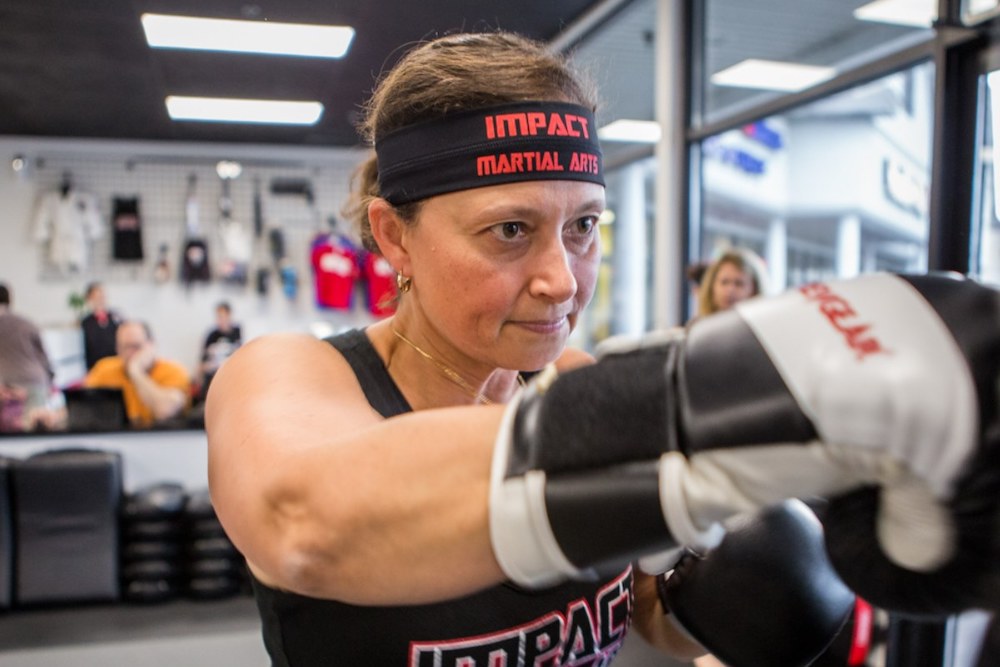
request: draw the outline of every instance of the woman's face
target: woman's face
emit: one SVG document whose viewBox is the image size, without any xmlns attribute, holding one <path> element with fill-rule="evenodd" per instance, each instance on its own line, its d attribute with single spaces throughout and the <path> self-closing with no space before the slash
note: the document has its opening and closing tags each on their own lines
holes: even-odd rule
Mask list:
<svg viewBox="0 0 1000 667">
<path fill-rule="evenodd" d="M 467 190 L 428 198 L 421 207 L 417 224 L 407 227 L 402 240 L 409 255 L 413 290 L 407 297 L 436 334 L 435 345 L 459 361 L 520 370 L 534 370 L 557 358 L 594 290 L 600 259 L 597 219 L 605 207 L 604 188 L 596 184 L 571 181 L 529 181 Z"/>
<path fill-rule="evenodd" d="M 712 299 L 714 307 L 719 311 L 731 308 L 737 303 L 753 296 L 754 284 L 750 275 L 731 262 L 725 262 L 718 267 L 712 286 Z"/>
</svg>

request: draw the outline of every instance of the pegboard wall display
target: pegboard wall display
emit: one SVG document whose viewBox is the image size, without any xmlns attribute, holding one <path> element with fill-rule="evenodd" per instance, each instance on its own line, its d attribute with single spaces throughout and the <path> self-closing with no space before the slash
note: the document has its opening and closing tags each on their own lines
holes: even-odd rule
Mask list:
<svg viewBox="0 0 1000 667">
<path fill-rule="evenodd" d="M 285 290 L 291 298 L 295 289 L 305 287 L 313 270 L 310 251 L 318 236 L 331 233 L 356 242 L 356 236 L 340 213 L 347 198 L 353 164 L 345 159 L 343 166 L 279 166 L 180 158 L 121 159 L 71 155 L 66 157 L 38 157 L 31 176 L 38 196 L 28 224 L 38 256 L 39 282 L 77 284 L 94 279 L 110 285 L 145 281 L 152 285 L 172 283 L 222 282 L 234 290 L 258 291 Z"/>
</svg>

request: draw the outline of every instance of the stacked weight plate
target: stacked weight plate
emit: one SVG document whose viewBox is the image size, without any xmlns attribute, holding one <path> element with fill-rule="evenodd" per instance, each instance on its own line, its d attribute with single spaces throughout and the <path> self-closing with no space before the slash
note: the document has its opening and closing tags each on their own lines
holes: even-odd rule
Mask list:
<svg viewBox="0 0 1000 667">
<path fill-rule="evenodd" d="M 229 539 L 216 515 L 206 489 L 190 493 L 186 508 L 187 525 L 186 560 L 186 592 L 189 597 L 197 599 L 215 599 L 233 596 L 245 591 L 247 578 L 245 561 Z"/>
<path fill-rule="evenodd" d="M 164 482 L 142 488 L 127 496 L 122 513 L 122 583 L 123 599 L 135 602 L 157 602 L 175 598 L 183 592 L 184 574 L 183 550 L 185 538 L 185 513 L 187 494 L 180 484 Z"/>
</svg>

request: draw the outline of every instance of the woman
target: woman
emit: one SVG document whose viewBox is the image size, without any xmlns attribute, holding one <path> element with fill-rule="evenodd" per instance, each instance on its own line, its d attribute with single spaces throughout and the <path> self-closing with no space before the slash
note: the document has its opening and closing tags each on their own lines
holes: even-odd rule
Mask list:
<svg viewBox="0 0 1000 667">
<path fill-rule="evenodd" d="M 589 356 L 565 345 L 594 289 L 600 258 L 597 219 L 606 205 L 592 112 L 596 105 L 589 85 L 543 46 L 509 34 L 447 36 L 415 48 L 378 84 L 361 128 L 377 152 L 359 171 L 354 212 L 367 248 L 384 256 L 397 273 L 400 296 L 396 315 L 330 343 L 299 335 L 273 335 L 245 344 L 221 369 L 211 386 L 205 419 L 210 441 L 210 486 L 219 517 L 248 561 L 264 625 L 265 642 L 275 665 L 348 664 L 425 664 L 436 653 L 459 651 L 472 655 L 507 649 L 532 626 L 545 633 L 554 618 L 567 619 L 566 645 L 534 641 L 561 663 L 592 656 L 601 665 L 618 651 L 632 616 L 660 646 L 681 657 L 704 652 L 665 624 L 653 581 L 627 567 L 600 581 L 564 584 L 541 591 L 526 591 L 508 583 L 492 552 L 486 511 L 491 453 L 505 404 L 531 373 L 553 362 L 561 370 L 590 362 Z M 470 113 L 482 109 L 492 137 L 511 135 L 510 152 L 478 159 L 476 173 L 450 173 L 456 160 L 419 161 L 451 140 L 464 141 Z M 532 144 L 542 124 L 573 150 Z M 524 101 L 542 106 L 527 112 L 502 105 Z M 611 616 L 597 624 L 599 609 Z"/>
<path fill-rule="evenodd" d="M 361 169 L 356 207 L 364 240 L 397 271 L 401 298 L 395 315 L 367 328 L 321 341 L 299 334 L 262 337 L 240 348 L 220 369 L 208 396 L 209 482 L 217 515 L 250 566 L 268 650 L 275 665 L 391 665 L 608 664 L 620 647 L 631 622 L 657 646 L 680 658 L 705 652 L 674 627 L 674 618 L 692 630 L 699 609 L 702 626 L 736 635 L 732 656 L 749 656 L 745 642 L 782 649 L 804 635 L 794 625 L 811 614 L 784 612 L 789 622 L 769 623 L 774 605 L 796 600 L 766 565 L 768 603 L 736 590 L 744 579 L 722 562 L 727 606 L 741 603 L 754 626 L 712 623 L 719 600 L 706 599 L 692 574 L 725 548 L 655 581 L 630 565 L 637 557 L 645 571 L 664 571 L 676 562 L 678 544 L 711 547 L 724 537 L 719 521 L 789 497 L 841 494 L 872 482 L 914 494 L 913 477 L 892 474 L 911 451 L 926 465 L 913 468 L 918 481 L 951 484 L 964 469 L 936 465 L 959 445 L 966 451 L 981 442 L 961 429 L 953 440 L 937 436 L 955 421 L 955 410 L 921 409 L 941 397 L 939 366 L 907 363 L 947 351 L 939 364 L 974 389 L 955 398 L 964 416 L 995 383 L 963 376 L 996 353 L 959 347 L 941 318 L 994 330 L 997 312 L 967 305 L 941 314 L 912 296 L 923 284 L 885 275 L 843 284 L 821 285 L 696 326 L 620 346 L 595 363 L 565 343 L 594 290 L 600 255 L 595 222 L 606 204 L 592 93 L 563 61 L 537 44 L 506 34 L 451 36 L 422 45 L 406 55 L 375 91 L 362 126 L 376 153 Z M 926 539 L 951 534 L 906 503 L 887 502 L 900 529 L 883 536 L 894 553 L 913 555 Z M 891 324 L 932 334 L 926 338 L 892 335 L 892 355 L 882 355 L 881 332 Z M 980 296 L 980 287 L 943 279 L 923 288 Z M 812 403 L 813 388 L 840 388 L 832 411 Z M 901 409 L 872 414 L 871 395 L 890 396 Z M 977 602 L 979 578 L 971 576 L 956 607 Z M 799 374 L 793 393 L 778 372 L 788 358 Z M 751 362 L 734 375 L 725 355 L 735 349 Z M 819 651 L 843 619 L 836 614 L 819 634 Z M 862 311 L 830 307 L 864 295 Z M 846 318 L 864 318 L 865 326 L 844 336 Z M 721 656 L 717 636 L 694 634 Z M 800 664 L 789 660 L 753 660 L 752 664 Z M 525 376 L 546 369 L 522 391 Z M 858 354 L 879 357 L 859 367 Z M 693 591 L 680 605 L 675 591 Z M 828 608 L 821 585 L 818 608 Z M 799 326 L 810 335 L 785 335 Z M 904 431 L 904 439 L 876 437 Z"/>
<path fill-rule="evenodd" d="M 708 266 L 701 280 L 698 295 L 698 317 L 704 316 L 729 309 L 739 302 L 764 292 L 764 276 L 760 268 L 763 262 L 751 251 L 743 249 L 732 249 L 723 253 Z"/>
</svg>

